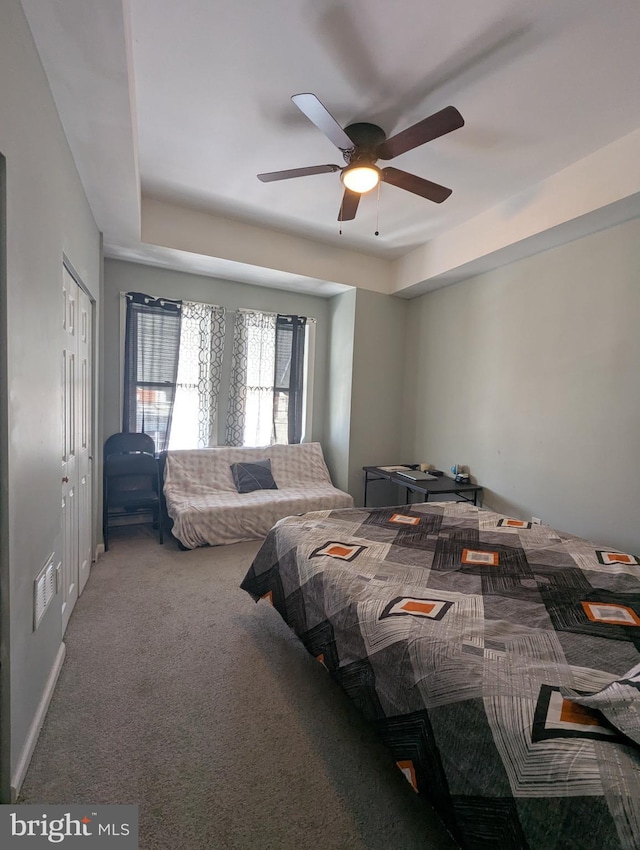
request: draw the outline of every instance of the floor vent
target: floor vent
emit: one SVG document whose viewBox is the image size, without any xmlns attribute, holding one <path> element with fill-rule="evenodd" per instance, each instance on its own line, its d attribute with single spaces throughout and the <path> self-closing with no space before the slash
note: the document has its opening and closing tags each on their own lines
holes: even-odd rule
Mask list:
<svg viewBox="0 0 640 850">
<path fill-rule="evenodd" d="M 52 553 L 34 581 L 34 630 L 37 628 L 57 590 L 56 584 L 57 572 L 54 566 L 54 555 Z"/>
</svg>

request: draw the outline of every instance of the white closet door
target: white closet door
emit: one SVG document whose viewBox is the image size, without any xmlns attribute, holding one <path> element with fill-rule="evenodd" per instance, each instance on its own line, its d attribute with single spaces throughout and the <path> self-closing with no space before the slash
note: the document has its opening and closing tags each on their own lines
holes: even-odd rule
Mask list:
<svg viewBox="0 0 640 850">
<path fill-rule="evenodd" d="M 62 448 L 62 563 L 61 586 L 62 624 L 64 633 L 79 593 L 86 583 L 91 565 L 92 485 L 91 412 L 93 394 L 92 389 L 91 344 L 92 308 L 90 299 L 64 267 L 63 277 L 62 424 L 63 443 Z"/>
<path fill-rule="evenodd" d="M 78 366 L 76 426 L 76 459 L 78 474 L 77 504 L 78 508 L 79 584 L 79 592 L 81 593 L 88 579 L 92 558 L 92 456 L 91 433 L 92 409 L 92 364 L 91 360 L 92 342 L 92 304 L 87 294 L 78 287 L 78 303 L 77 362 Z"/>
</svg>

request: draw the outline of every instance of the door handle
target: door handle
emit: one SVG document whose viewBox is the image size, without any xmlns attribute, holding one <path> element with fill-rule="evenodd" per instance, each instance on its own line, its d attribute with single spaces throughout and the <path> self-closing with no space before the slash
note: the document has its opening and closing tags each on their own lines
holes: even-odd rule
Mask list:
<svg viewBox="0 0 640 850">
<path fill-rule="evenodd" d="M 67 483 L 69 482 L 69 478 L 66 476 L 65 475 L 62 479 L 62 483 Z"/>
</svg>

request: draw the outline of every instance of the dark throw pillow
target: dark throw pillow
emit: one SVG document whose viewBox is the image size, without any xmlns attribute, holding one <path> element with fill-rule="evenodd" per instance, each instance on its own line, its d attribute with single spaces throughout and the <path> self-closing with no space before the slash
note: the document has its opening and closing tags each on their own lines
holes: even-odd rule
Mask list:
<svg viewBox="0 0 640 850">
<path fill-rule="evenodd" d="M 278 489 L 273 477 L 271 470 L 271 463 L 269 459 L 252 462 L 236 463 L 230 466 L 235 486 L 239 493 L 247 493 L 262 489 Z"/>
</svg>

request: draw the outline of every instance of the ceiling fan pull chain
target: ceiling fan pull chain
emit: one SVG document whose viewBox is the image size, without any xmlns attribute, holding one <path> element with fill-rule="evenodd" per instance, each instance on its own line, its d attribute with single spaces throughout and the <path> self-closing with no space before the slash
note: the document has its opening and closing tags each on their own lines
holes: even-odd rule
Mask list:
<svg viewBox="0 0 640 850">
<path fill-rule="evenodd" d="M 379 236 L 379 218 L 380 196 L 380 192 L 381 182 L 378 182 L 377 191 L 377 200 L 376 223 L 376 229 L 374 233 L 375 236 Z"/>
</svg>

